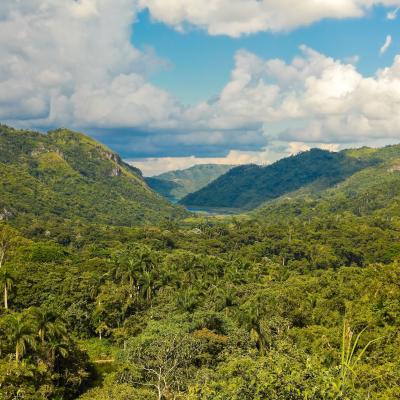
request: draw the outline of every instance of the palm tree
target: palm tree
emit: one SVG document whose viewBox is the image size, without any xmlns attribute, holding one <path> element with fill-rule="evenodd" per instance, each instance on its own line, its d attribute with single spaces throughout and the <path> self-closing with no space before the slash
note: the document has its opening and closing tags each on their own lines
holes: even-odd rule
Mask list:
<svg viewBox="0 0 400 400">
<path fill-rule="evenodd" d="M 102 340 L 103 336 L 103 333 L 108 331 L 109 329 L 108 325 L 104 322 L 99 322 L 101 323 L 97 326 L 96 331 L 99 335 L 99 340 Z"/>
<path fill-rule="evenodd" d="M 50 361 L 53 368 L 54 368 L 58 355 L 65 359 L 66 358 L 67 358 L 69 354 L 68 350 L 68 346 L 65 342 L 61 341 L 60 341 L 56 338 L 52 337 L 48 342 L 49 356 L 49 361 Z"/>
<path fill-rule="evenodd" d="M 147 302 L 149 305 L 151 302 L 153 293 L 155 289 L 154 283 L 155 284 L 153 273 L 146 271 L 144 271 L 141 276 L 140 283 L 141 288 L 143 297 Z"/>
<path fill-rule="evenodd" d="M 63 323 L 55 313 L 51 311 L 38 308 L 31 308 L 30 312 L 35 322 L 37 334 L 42 344 L 47 340 L 51 338 L 65 338 L 67 335 L 65 327 Z"/>
<path fill-rule="evenodd" d="M 150 271 L 154 269 L 155 265 L 153 255 L 151 251 L 147 246 L 144 246 L 139 248 L 137 252 L 136 265 L 140 270 L 145 271 Z"/>
<path fill-rule="evenodd" d="M 188 312 L 193 312 L 196 307 L 197 307 L 200 297 L 199 292 L 195 289 L 189 287 L 178 292 L 177 297 L 177 306 L 181 309 Z"/>
<path fill-rule="evenodd" d="M 7 320 L 7 336 L 9 341 L 11 342 L 15 349 L 15 359 L 18 364 L 21 358 L 25 355 L 29 347 L 35 348 L 36 344 L 35 335 L 32 325 L 20 314 L 15 314 L 9 316 Z"/>
<path fill-rule="evenodd" d="M 128 280 L 129 285 L 131 293 L 130 296 L 133 297 L 133 293 L 138 291 L 137 290 L 138 285 L 137 283 L 137 279 L 138 271 L 137 264 L 136 260 L 130 258 L 125 266 L 123 274 L 125 279 Z"/>
<path fill-rule="evenodd" d="M 132 256 L 127 260 L 123 260 L 117 267 L 115 272 L 115 276 L 123 281 L 127 282 L 129 286 L 130 290 L 130 297 L 132 298 L 134 294 L 138 296 L 140 288 L 139 280 L 142 274 L 149 273 L 154 269 L 155 263 L 151 251 L 147 246 L 137 248 Z"/>
<path fill-rule="evenodd" d="M 224 311 L 227 312 L 228 307 L 231 307 L 235 302 L 235 293 L 232 287 L 226 285 L 221 287 L 216 287 L 213 294 L 213 302 L 214 307 L 217 307 L 218 311 L 226 310 Z"/>
<path fill-rule="evenodd" d="M 262 303 L 260 297 L 256 296 L 246 303 L 244 305 L 239 311 L 239 316 L 242 323 L 249 331 L 250 334 L 254 339 L 261 356 L 265 354 L 266 342 L 265 336 L 261 325 Z"/>
<path fill-rule="evenodd" d="M 10 273 L 6 270 L 2 270 L 1 272 L 0 270 L 0 285 L 2 286 L 4 294 L 4 307 L 7 311 L 8 307 L 8 294 L 11 289 L 12 289 L 14 282 L 14 280 Z"/>
</svg>

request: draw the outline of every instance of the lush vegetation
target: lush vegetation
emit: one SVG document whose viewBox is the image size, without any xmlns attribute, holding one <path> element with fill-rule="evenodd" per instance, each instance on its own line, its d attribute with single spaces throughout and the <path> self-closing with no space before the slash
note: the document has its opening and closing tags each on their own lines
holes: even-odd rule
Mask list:
<svg viewBox="0 0 400 400">
<path fill-rule="evenodd" d="M 383 160 L 379 152 L 369 151 L 362 149 L 358 151 L 346 151 L 335 153 L 318 149 L 313 149 L 281 160 L 269 166 L 245 165 L 234 168 L 202 189 L 183 198 L 180 203 L 190 206 L 216 208 L 234 208 L 244 210 L 249 210 L 259 206 L 263 203 L 292 193 L 300 189 L 306 188 L 310 191 L 317 192 L 334 186 L 361 170 L 372 166 L 381 164 Z"/>
<path fill-rule="evenodd" d="M 0 218 L 11 217 L 22 225 L 32 224 L 32 221 L 61 221 L 79 223 L 93 222 L 114 225 L 128 225 L 152 223 L 186 215 L 184 210 L 173 206 L 149 189 L 138 170 L 122 162 L 119 156 L 101 144 L 84 135 L 66 130 L 56 130 L 45 135 L 30 131 L 21 131 L 0 125 Z"/>
<path fill-rule="evenodd" d="M 47 211 L 45 219 L 28 211 L 23 219 L 16 213 L 4 213 L 0 228 L 0 400 L 42 400 L 49 399 L 112 400 L 193 399 L 228 400 L 326 400 L 392 400 L 400 397 L 400 249 L 399 158 L 397 146 L 377 151 L 359 150 L 356 163 L 384 160 L 345 179 L 335 187 L 298 191 L 289 199 L 284 197 L 264 205 L 251 214 L 234 217 L 189 216 L 184 219 L 161 219 L 152 226 L 107 224 L 107 213 L 90 220 L 85 218 L 69 219 L 68 210 L 58 215 Z M 35 209 L 40 206 L 21 195 L 17 201 Z M 2 191 L 0 200 L 11 198 L 15 185 L 8 191 Z M 47 197 L 38 204 L 51 211 Z M 92 175 L 93 183 L 104 178 Z"/>
<path fill-rule="evenodd" d="M 191 193 L 198 191 L 231 169 L 231 165 L 207 164 L 203 165 L 197 165 L 187 169 L 167 172 L 157 176 L 149 178 L 146 178 L 146 181 L 151 188 L 174 203 Z"/>
</svg>

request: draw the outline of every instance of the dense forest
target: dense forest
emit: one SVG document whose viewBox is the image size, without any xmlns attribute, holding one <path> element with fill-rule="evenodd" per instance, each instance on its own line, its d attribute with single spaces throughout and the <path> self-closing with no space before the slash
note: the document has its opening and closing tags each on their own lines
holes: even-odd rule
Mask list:
<svg viewBox="0 0 400 400">
<path fill-rule="evenodd" d="M 103 145 L 84 135 L 64 129 L 55 130 L 45 135 L 37 132 L 16 130 L 0 124 L 0 209 L 6 210 L 3 213 L 12 215 L 15 223 L 30 224 L 33 219 L 38 218 L 44 221 L 68 221 L 76 223 L 95 221 L 102 224 L 131 225 L 156 222 L 185 215 L 185 210 L 173 206 L 166 200 L 149 189 L 139 170 L 123 162 L 119 156 Z"/>
<path fill-rule="evenodd" d="M 392 146 L 380 150 L 364 149 L 344 153 L 351 160 L 337 177 L 335 168 L 330 170 L 329 183 L 311 185 L 307 178 L 287 195 L 285 179 L 281 197 L 274 196 L 250 213 L 231 217 L 190 214 L 178 206 L 173 206 L 149 190 L 139 172 L 127 166 L 112 152 L 84 136 L 63 130 L 45 135 L 3 127 L 0 131 L 0 292 L 0 399 L 56 400 L 181 400 L 282 400 L 334 400 L 400 399 L 400 147 Z M 339 156 L 317 153 L 323 163 Z"/>
<path fill-rule="evenodd" d="M 388 148 L 374 149 L 363 148 L 355 150 L 345 150 L 337 153 L 319 149 L 314 149 L 286 158 L 267 166 L 251 165 L 238 166 L 232 169 L 200 190 L 188 195 L 182 199 L 180 203 L 190 206 L 216 208 L 228 208 L 242 210 L 251 210 L 266 202 L 286 196 L 292 197 L 300 190 L 316 194 L 333 187 L 362 171 L 378 168 L 396 158 L 399 152 L 399 147 L 389 146 Z"/>
</svg>

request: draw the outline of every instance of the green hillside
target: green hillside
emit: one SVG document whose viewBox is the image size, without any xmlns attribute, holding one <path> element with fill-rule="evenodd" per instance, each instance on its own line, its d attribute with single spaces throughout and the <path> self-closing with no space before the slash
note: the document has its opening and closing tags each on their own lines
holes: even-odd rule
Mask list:
<svg viewBox="0 0 400 400">
<path fill-rule="evenodd" d="M 298 187 L 244 215 L 223 218 L 196 215 L 162 223 L 168 210 L 177 210 L 148 190 L 138 171 L 125 166 L 114 153 L 87 137 L 61 130 L 47 136 L 32 132 L 19 132 L 3 127 L 0 135 L 2 216 L 0 223 L 0 400 L 49 400 L 231 400 L 288 400 L 390 400 L 400 398 L 400 146 L 345 151 L 339 154 L 311 152 L 288 160 L 279 167 L 313 160 L 319 166 L 331 166 L 332 176 L 327 173 L 320 179 L 305 179 L 313 169 L 295 172 L 301 184 L 296 185 L 294 176 L 288 168 L 286 189 Z M 130 219 L 134 192 L 135 203 L 147 211 L 151 222 L 142 226 L 115 226 L 114 217 Z M 146 202 L 164 205 L 158 214 L 137 201 L 147 192 Z M 105 208 L 95 208 L 102 198 Z M 49 232 L 48 223 L 56 227 Z M 107 216 L 112 223 L 104 225 Z M 104 187 L 112 187 L 111 195 Z"/>
<path fill-rule="evenodd" d="M 378 154 L 368 152 L 368 156 L 362 156 L 357 152 L 346 151 L 335 153 L 318 149 L 314 149 L 281 160 L 269 166 L 245 165 L 234 168 L 204 188 L 183 198 L 180 202 L 188 206 L 222 208 L 234 208 L 244 210 L 250 210 L 266 202 L 280 197 L 308 186 L 317 191 L 332 187 L 357 172 L 364 169 L 382 162 Z"/>
<path fill-rule="evenodd" d="M 400 213 L 400 145 L 395 145 L 377 149 L 364 148 L 355 150 L 346 150 L 342 153 L 371 165 L 353 174 L 333 187 L 325 188 L 318 188 L 314 185 L 306 186 L 297 191 L 293 192 L 274 201 L 261 205 L 255 212 L 270 216 L 268 217 L 287 218 L 291 216 L 310 218 L 308 217 L 319 215 L 341 215 L 346 212 L 356 216 L 374 216 L 386 219 L 388 215 L 399 217 Z"/>
<path fill-rule="evenodd" d="M 154 177 L 146 178 L 146 181 L 151 188 L 171 201 L 176 202 L 191 193 L 198 191 L 231 169 L 233 166 L 229 165 L 209 164 L 197 165 L 187 169 L 168 172 L 162 174 Z"/>
<path fill-rule="evenodd" d="M 46 220 L 57 218 L 61 220 L 72 220 L 114 225 L 132 225 L 155 222 L 184 215 L 184 211 L 171 205 L 152 191 L 145 183 L 139 170 L 124 163 L 117 154 L 85 135 L 62 129 L 51 132 L 45 135 L 37 132 L 16 130 L 5 126 L 0 126 L 0 202 L 1 218 L 11 218 L 17 221 L 36 219 Z"/>
</svg>

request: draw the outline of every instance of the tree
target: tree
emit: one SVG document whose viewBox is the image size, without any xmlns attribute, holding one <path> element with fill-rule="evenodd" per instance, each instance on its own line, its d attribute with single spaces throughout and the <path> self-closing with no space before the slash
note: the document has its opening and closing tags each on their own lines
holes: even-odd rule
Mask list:
<svg viewBox="0 0 400 400">
<path fill-rule="evenodd" d="M 137 263 L 135 259 L 130 258 L 126 260 L 119 261 L 119 263 L 116 267 L 114 273 L 115 277 L 122 282 L 128 282 L 130 294 L 129 295 L 132 299 L 136 293 L 137 296 L 138 290 L 138 277 L 139 271 Z"/>
<path fill-rule="evenodd" d="M 7 270 L 3 269 L 1 270 L 0 271 L 0 285 L 2 286 L 4 295 L 4 307 L 7 311 L 8 307 L 8 296 L 9 292 L 12 288 L 14 283 L 14 280 L 12 276 Z"/>
<path fill-rule="evenodd" d="M 96 331 L 99 335 L 99 340 L 102 340 L 103 336 L 103 334 L 108 332 L 110 330 L 108 326 L 105 322 L 100 322 L 98 326 L 96 327 Z"/>
<path fill-rule="evenodd" d="M 29 320 L 28 320 L 21 314 L 13 314 L 8 317 L 6 321 L 7 331 L 7 337 L 10 342 L 14 346 L 15 350 L 15 359 L 18 364 L 20 359 L 24 357 L 29 347 L 33 349 L 36 347 L 36 336 L 34 332 L 34 328 Z"/>
<path fill-rule="evenodd" d="M 136 264 L 134 259 L 129 259 L 126 265 L 125 264 L 125 269 L 122 273 L 124 278 L 128 280 L 132 298 L 133 294 L 138 292 L 138 273 L 137 264 Z"/>
<path fill-rule="evenodd" d="M 49 355 L 49 359 L 53 368 L 56 360 L 57 356 L 61 356 L 64 359 L 68 357 L 69 353 L 67 344 L 61 341 L 57 338 L 55 337 L 51 337 L 47 343 L 47 346 Z"/>
<path fill-rule="evenodd" d="M 184 391 L 195 370 L 193 366 L 195 360 L 200 351 L 200 342 L 194 337 L 175 325 L 158 323 L 153 322 L 147 332 L 131 340 L 128 344 L 126 355 L 127 361 L 132 362 L 139 367 L 142 376 L 142 380 L 131 382 L 134 384 L 156 388 L 158 400 L 176 396 Z"/>
<path fill-rule="evenodd" d="M 200 399 L 205 400 L 224 400 L 228 399 L 243 400 L 265 399 L 272 400 L 279 400 L 283 399 L 298 400 L 311 399 L 315 400 L 332 399 L 323 389 L 320 380 L 319 371 L 314 369 L 307 357 L 291 345 L 281 351 L 272 351 L 269 356 L 258 357 L 254 354 L 243 355 L 235 354 L 230 357 L 227 362 L 221 363 L 215 370 L 201 371 L 198 376 L 195 384 L 190 387 L 187 399 L 192 400 Z"/>
<path fill-rule="evenodd" d="M 67 335 L 66 329 L 64 323 L 60 319 L 57 314 L 51 311 L 35 307 L 30 309 L 31 316 L 34 320 L 36 327 L 37 334 L 39 339 L 42 344 L 47 340 L 54 338 L 65 338 Z"/>
<path fill-rule="evenodd" d="M 143 297 L 149 305 L 151 302 L 153 293 L 155 289 L 155 278 L 152 272 L 148 271 L 144 271 L 142 274 L 139 282 Z"/>
<path fill-rule="evenodd" d="M 265 351 L 266 345 L 266 338 L 262 328 L 261 320 L 262 316 L 265 312 L 262 302 L 261 296 L 256 295 L 249 301 L 245 303 L 242 307 L 240 314 L 240 319 L 242 323 L 248 330 L 251 336 L 254 340 L 261 355 L 263 355 Z"/>
<path fill-rule="evenodd" d="M 146 246 L 140 246 L 128 251 L 127 253 L 124 252 L 118 255 L 116 263 L 117 264 L 113 272 L 114 276 L 129 285 L 132 298 L 134 293 L 137 295 L 139 291 L 139 281 L 141 274 L 152 271 L 155 267 L 155 261 L 151 249 Z"/>
<path fill-rule="evenodd" d="M 15 243 L 17 235 L 17 231 L 14 229 L 3 223 L 0 223 L 0 269 L 3 267 L 5 263 L 8 258 L 10 250 L 11 250 Z"/>
</svg>

